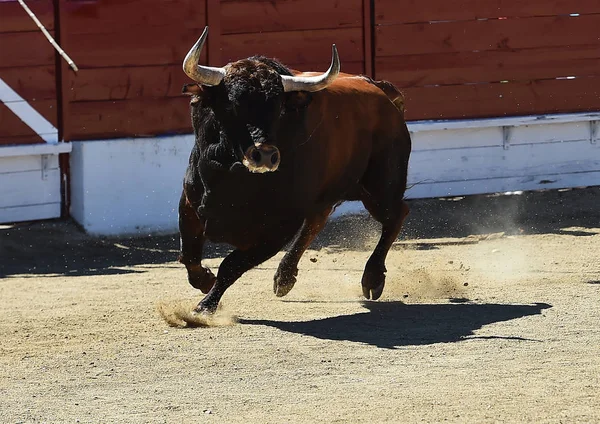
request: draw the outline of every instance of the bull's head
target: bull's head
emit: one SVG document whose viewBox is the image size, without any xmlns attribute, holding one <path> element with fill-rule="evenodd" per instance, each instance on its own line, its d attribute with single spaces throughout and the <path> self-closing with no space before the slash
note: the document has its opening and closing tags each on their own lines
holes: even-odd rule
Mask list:
<svg viewBox="0 0 600 424">
<path fill-rule="evenodd" d="M 259 173 L 275 171 L 280 166 L 281 154 L 277 146 L 276 136 L 280 121 L 290 104 L 296 107 L 304 106 L 310 102 L 310 93 L 324 89 L 333 82 L 340 72 L 340 63 L 336 47 L 333 45 L 332 62 L 328 71 L 321 75 L 313 76 L 296 76 L 282 74 L 282 66 L 275 61 L 246 59 L 231 63 L 222 68 L 198 65 L 198 63 L 208 32 L 207 26 L 202 35 L 184 58 L 183 71 L 198 84 L 197 88 L 203 104 L 211 109 L 220 125 L 220 138 L 233 149 L 235 156 L 250 171 Z"/>
</svg>

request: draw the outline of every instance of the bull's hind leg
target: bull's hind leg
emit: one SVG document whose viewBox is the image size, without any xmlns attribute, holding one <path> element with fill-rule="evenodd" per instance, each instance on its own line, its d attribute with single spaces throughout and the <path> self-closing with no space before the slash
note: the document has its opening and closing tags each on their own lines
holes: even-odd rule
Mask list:
<svg viewBox="0 0 600 424">
<path fill-rule="evenodd" d="M 179 206 L 179 219 L 180 241 L 181 245 L 180 250 L 179 261 L 185 265 L 188 273 L 188 282 L 195 288 L 200 290 L 204 293 L 208 293 L 217 279 L 209 269 L 202 266 L 201 263 L 205 239 L 204 234 L 204 221 L 199 218 L 191 204 L 188 201 L 185 193 L 182 193 Z"/>
<path fill-rule="evenodd" d="M 385 262 L 389 250 L 396 239 L 408 214 L 409 209 L 403 198 L 406 187 L 406 179 L 408 163 L 408 153 L 393 151 L 378 160 L 372 160 L 362 182 L 364 190 L 361 199 L 366 208 L 374 218 L 382 224 L 381 238 L 367 262 L 361 282 L 363 294 L 366 298 L 376 300 L 381 296 L 385 285 L 385 275 L 386 271 Z"/>
<path fill-rule="evenodd" d="M 396 207 L 392 213 L 384 215 L 378 215 L 372 212 L 379 206 L 372 204 L 366 206 L 369 201 L 365 201 L 365 205 L 374 217 L 382 223 L 382 231 L 380 239 L 376 247 L 367 262 L 363 275 L 361 283 L 364 297 L 370 299 L 377 300 L 381 295 L 385 285 L 385 273 L 387 270 L 385 266 L 385 261 L 389 250 L 399 234 L 405 218 L 408 215 L 409 209 L 406 203 L 402 202 Z"/>
<path fill-rule="evenodd" d="M 298 264 L 302 256 L 306 250 L 325 225 L 332 208 L 328 207 L 318 213 L 307 218 L 304 222 L 300 230 L 297 234 L 289 250 L 284 256 L 278 267 L 274 277 L 273 290 L 277 297 L 282 297 L 289 293 L 295 285 L 298 272 Z"/>
</svg>

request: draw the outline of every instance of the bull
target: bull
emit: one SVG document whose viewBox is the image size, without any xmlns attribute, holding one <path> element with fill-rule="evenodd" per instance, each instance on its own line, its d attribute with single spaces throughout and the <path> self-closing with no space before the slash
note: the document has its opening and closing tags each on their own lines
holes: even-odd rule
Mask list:
<svg viewBox="0 0 600 424">
<path fill-rule="evenodd" d="M 389 249 L 399 233 L 409 210 L 404 200 L 411 141 L 403 113 L 403 100 L 398 90 L 389 83 L 362 76 L 341 73 L 338 52 L 333 44 L 331 65 L 325 73 L 292 71 L 277 60 L 256 56 L 230 63 L 223 68 L 198 65 L 198 61 L 207 36 L 206 29 L 187 55 L 182 69 L 195 83 L 184 85 L 184 92 L 191 95 L 190 108 L 195 141 L 185 175 L 179 208 L 180 250 L 179 260 L 187 269 L 189 284 L 207 294 L 196 307 L 195 312 L 214 313 L 225 291 L 245 273 L 289 246 L 274 276 L 273 289 L 276 296 L 285 296 L 295 285 L 300 258 L 323 227 L 334 208 L 344 201 L 360 200 L 374 219 L 381 223 L 381 236 L 365 267 L 361 282 L 363 294 L 367 299 L 378 299 L 383 292 L 386 272 L 385 262 Z M 201 264 L 206 240 L 231 245 L 234 249 L 223 259 L 216 276 Z"/>
</svg>

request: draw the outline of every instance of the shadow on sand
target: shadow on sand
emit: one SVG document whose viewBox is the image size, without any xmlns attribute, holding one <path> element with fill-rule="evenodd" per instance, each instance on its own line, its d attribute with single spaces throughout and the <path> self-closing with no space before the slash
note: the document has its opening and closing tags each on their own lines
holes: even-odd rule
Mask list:
<svg viewBox="0 0 600 424">
<path fill-rule="evenodd" d="M 240 319 L 240 323 L 250 325 L 262 325 L 276 328 L 288 332 L 305 335 L 327 340 L 350 341 L 391 349 L 404 346 L 454 342 L 476 338 L 474 331 L 486 325 L 540 314 L 542 310 L 552 307 L 548 304 L 538 303 L 528 305 L 494 304 L 405 304 L 399 301 L 389 302 L 372 302 L 366 301 L 362 304 L 368 311 L 316 320 L 293 322 L 266 320 L 250 320 Z M 528 340 L 516 335 L 496 335 L 480 337 L 520 340 Z"/>
<path fill-rule="evenodd" d="M 600 232 L 600 208 L 596 207 L 600 202 L 600 187 L 581 189 L 528 192 L 518 196 L 480 195 L 449 199 L 426 199 L 409 201 L 411 211 L 399 238 L 413 240 L 433 238 L 466 237 L 470 235 L 503 232 L 507 234 L 558 234 L 580 236 L 592 236 Z M 0 227 L 0 278 L 18 274 L 53 274 L 69 276 L 92 275 L 111 275 L 142 272 L 123 268 L 143 264 L 163 264 L 177 260 L 179 247 L 179 234 L 157 236 L 153 235 L 114 238 L 94 237 L 84 233 L 70 220 L 54 220 Z M 350 250 L 371 251 L 379 237 L 380 225 L 367 214 L 331 220 L 312 245 L 310 249 Z M 229 246 L 209 244 L 205 250 L 205 258 L 222 258 L 232 250 Z M 417 249 L 438 249 L 434 243 L 421 246 L 416 244 Z M 181 264 L 171 264 L 181 269 Z"/>
</svg>

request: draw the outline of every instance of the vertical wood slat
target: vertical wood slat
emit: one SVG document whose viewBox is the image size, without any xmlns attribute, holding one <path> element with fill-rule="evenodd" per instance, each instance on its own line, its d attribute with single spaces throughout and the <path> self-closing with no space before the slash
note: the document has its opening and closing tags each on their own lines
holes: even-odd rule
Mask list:
<svg viewBox="0 0 600 424">
<path fill-rule="evenodd" d="M 59 140 L 70 141 L 70 114 L 69 89 L 69 82 L 68 72 L 74 72 L 62 57 L 57 65 L 57 80 L 58 112 L 60 119 L 58 124 L 59 136 Z M 62 48 L 68 52 L 68 21 L 66 17 L 66 11 L 62 0 L 55 1 L 55 25 L 57 25 L 57 36 Z M 73 59 L 76 64 L 77 60 Z"/>
<path fill-rule="evenodd" d="M 374 28 L 373 13 L 373 0 L 363 0 L 363 31 L 364 53 L 364 71 L 366 76 L 374 77 L 373 32 Z"/>
</svg>

